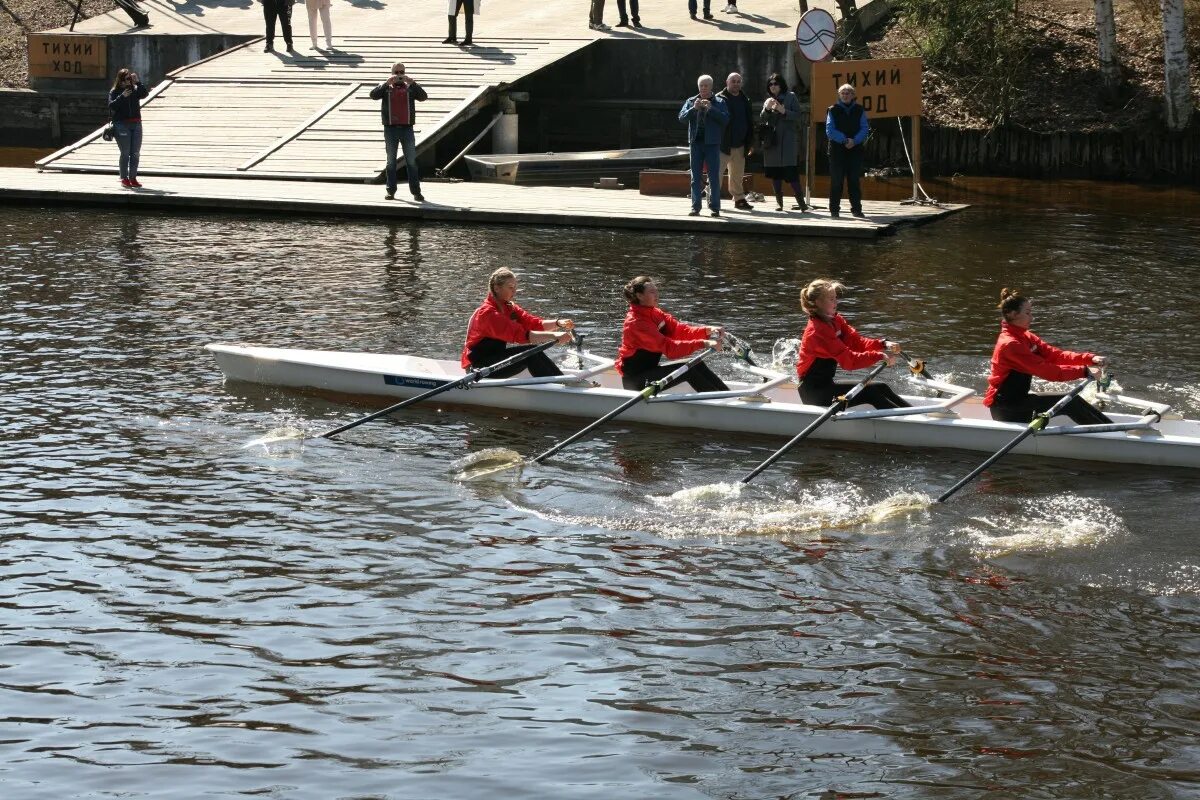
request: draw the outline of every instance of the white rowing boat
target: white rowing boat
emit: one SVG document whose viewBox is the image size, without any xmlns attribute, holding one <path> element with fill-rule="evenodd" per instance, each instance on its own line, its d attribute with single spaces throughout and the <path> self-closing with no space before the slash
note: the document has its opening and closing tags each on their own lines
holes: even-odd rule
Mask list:
<svg viewBox="0 0 1200 800">
<path fill-rule="evenodd" d="M 366 396 L 403 399 L 419 394 L 465 375 L 458 362 L 400 355 L 270 348 L 235 344 L 207 344 L 228 380 Z M 815 432 L 814 438 L 837 441 L 948 448 L 994 452 L 1012 440 L 1025 426 L 994 421 L 972 389 L 926 379 L 923 384 L 947 397 L 905 396 L 913 408 L 882 410 L 860 407 L 841 413 Z M 1128 414 L 1107 412 L 1115 424 L 1102 426 L 1055 424 L 1024 440 L 1014 452 L 1036 456 L 1200 468 L 1200 421 L 1183 419 L 1167 406 L 1127 396 L 1101 394 L 1103 401 L 1135 410 Z M 821 415 L 825 408 L 801 404 L 790 376 L 764 369 L 747 367 L 762 379 L 758 383 L 730 383 L 730 392 L 695 394 L 684 383 L 630 409 L 621 419 L 659 425 L 791 437 Z M 612 360 L 584 352 L 582 369 L 568 370 L 563 378 L 484 379 L 467 389 L 452 389 L 441 396 L 441 402 L 597 419 L 635 395 L 622 388 Z"/>
</svg>

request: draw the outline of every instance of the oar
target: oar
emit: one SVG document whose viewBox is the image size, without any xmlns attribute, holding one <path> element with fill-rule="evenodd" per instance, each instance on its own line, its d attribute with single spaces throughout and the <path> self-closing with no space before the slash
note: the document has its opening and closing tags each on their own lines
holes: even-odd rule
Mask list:
<svg viewBox="0 0 1200 800">
<path fill-rule="evenodd" d="M 937 498 L 936 503 L 943 503 L 964 486 L 1022 442 L 1026 438 L 1044 429 L 1052 417 L 1056 415 L 1089 384 L 1093 377 L 1090 373 L 1082 382 L 1065 395 L 1048 410 L 1034 417 L 1025 429 L 1016 437 L 961 480 Z"/>
<path fill-rule="evenodd" d="M 567 439 L 559 443 L 532 459 L 533 462 L 540 462 L 554 454 L 635 405 L 654 396 L 666 388 L 668 384 L 683 376 L 689 369 L 713 352 L 713 348 L 705 348 L 666 376 L 650 383 L 638 394 Z"/>
<path fill-rule="evenodd" d="M 900 350 L 899 354 L 907 363 L 912 374 L 930 381 L 937 380 L 927 369 L 924 360 L 920 359 L 913 359 L 904 352 Z M 947 396 L 945 392 L 935 389 L 935 395 L 940 398 Z"/>
<path fill-rule="evenodd" d="M 747 484 L 796 445 L 810 435 L 825 422 L 836 414 L 843 405 L 849 406 L 849 401 L 862 391 L 870 381 L 878 375 L 887 365 L 887 361 L 881 361 L 866 377 L 833 403 L 824 413 L 781 448 L 740 480 L 741 484 Z"/>
<path fill-rule="evenodd" d="M 415 397 L 410 398 L 364 417 L 320 434 L 319 438 L 329 438 L 370 421 L 385 416 L 434 396 L 481 380 L 496 372 L 519 363 L 554 346 L 557 342 L 557 337 L 534 347 L 516 354 L 493 365 L 472 370 L 460 378 L 437 387 Z"/>
</svg>

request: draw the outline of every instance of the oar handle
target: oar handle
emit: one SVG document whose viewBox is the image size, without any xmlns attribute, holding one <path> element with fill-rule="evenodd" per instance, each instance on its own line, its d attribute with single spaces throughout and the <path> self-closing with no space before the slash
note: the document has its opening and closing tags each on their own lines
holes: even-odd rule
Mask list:
<svg viewBox="0 0 1200 800">
<path fill-rule="evenodd" d="M 981 473 L 1013 449 L 1028 437 L 1037 433 L 1045 428 L 1051 418 L 1063 410 L 1074 398 L 1078 396 L 1093 378 L 1090 373 L 1085 379 L 1062 397 L 1046 411 L 1035 416 L 1021 433 L 963 478 L 937 498 L 936 503 L 943 503 Z"/>
<path fill-rule="evenodd" d="M 319 438 L 331 438 L 345 431 L 390 414 L 434 396 L 480 380 L 498 371 L 508 368 L 550 348 L 556 343 L 558 339 L 552 339 L 534 347 L 515 354 L 495 364 L 474 369 L 460 378 L 443 384 L 414 397 L 405 400 L 356 420 L 320 434 Z"/>
<path fill-rule="evenodd" d="M 669 384 L 686 373 L 694 365 L 713 352 L 713 348 L 706 348 L 663 378 L 650 383 L 635 396 L 565 440 L 555 445 L 532 459 L 533 462 L 540 462 L 548 458 L 633 406 L 659 393 Z"/>
<path fill-rule="evenodd" d="M 888 366 L 887 361 L 881 361 L 857 384 L 839 398 L 815 420 L 783 446 L 741 479 L 741 484 L 747 484 L 759 474 L 807 437 L 837 413 L 842 407 L 861 392 L 872 379 Z"/>
</svg>

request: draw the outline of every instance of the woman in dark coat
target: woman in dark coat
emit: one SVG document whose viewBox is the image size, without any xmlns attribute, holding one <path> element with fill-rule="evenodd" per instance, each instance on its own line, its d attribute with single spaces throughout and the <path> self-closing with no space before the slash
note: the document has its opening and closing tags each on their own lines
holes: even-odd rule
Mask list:
<svg viewBox="0 0 1200 800">
<path fill-rule="evenodd" d="M 782 183 L 786 181 L 792 188 L 796 202 L 793 210 L 807 211 L 798 177 L 798 125 L 801 113 L 799 101 L 794 93 L 789 90 L 781 74 L 775 73 L 768 78 L 768 96 L 764 102 L 760 115 L 761 127 L 766 139 L 761 148 L 765 176 L 772 180 L 778 210 L 783 211 Z"/>
</svg>

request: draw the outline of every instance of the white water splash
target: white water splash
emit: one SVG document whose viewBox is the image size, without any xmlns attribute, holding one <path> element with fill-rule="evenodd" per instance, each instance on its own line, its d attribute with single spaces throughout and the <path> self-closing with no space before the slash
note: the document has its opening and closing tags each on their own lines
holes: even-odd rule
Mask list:
<svg viewBox="0 0 1200 800">
<path fill-rule="evenodd" d="M 519 467 L 523 464 L 523 457 L 514 450 L 497 447 L 475 452 L 457 460 L 450 465 L 450 470 L 455 473 L 454 479 L 461 481 L 470 481 Z"/>
<path fill-rule="evenodd" d="M 248 449 L 260 447 L 266 450 L 273 444 L 292 441 L 301 442 L 307 437 L 307 432 L 302 428 L 286 424 L 279 427 L 273 428 L 261 437 L 251 440 L 243 445 L 241 449 Z"/>
<path fill-rule="evenodd" d="M 1120 517 L 1099 500 L 1072 495 L 1027 502 L 1025 513 L 1005 514 L 1002 519 L 975 518 L 976 525 L 964 529 L 977 555 L 983 557 L 995 557 L 1019 553 L 1043 553 L 1096 546 L 1128 531 Z"/>
</svg>

